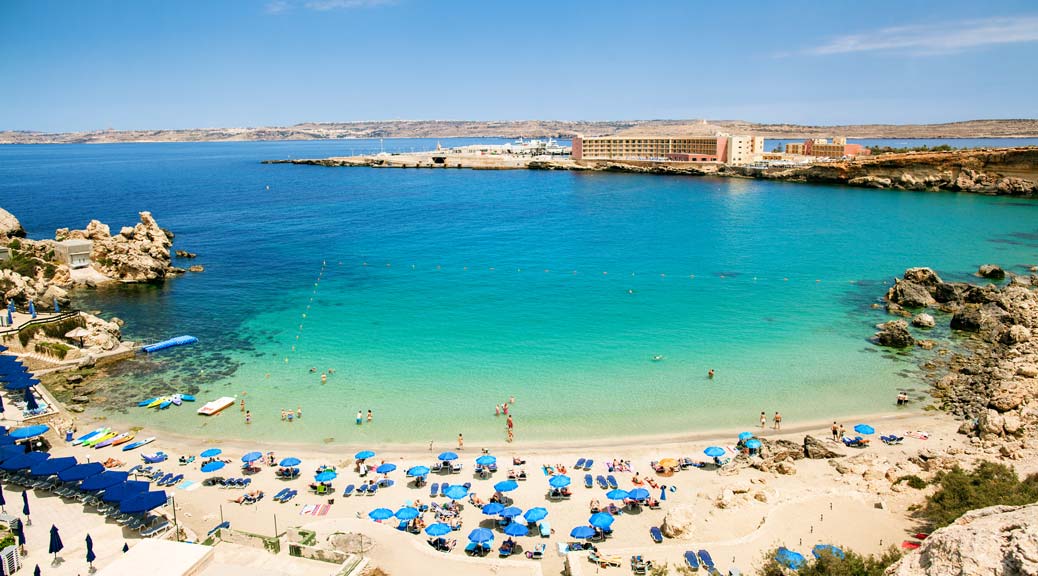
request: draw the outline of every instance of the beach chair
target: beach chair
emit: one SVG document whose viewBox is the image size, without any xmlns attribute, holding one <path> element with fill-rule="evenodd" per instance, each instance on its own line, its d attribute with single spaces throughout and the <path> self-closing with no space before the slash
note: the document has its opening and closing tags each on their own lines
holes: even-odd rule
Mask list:
<svg viewBox="0 0 1038 576">
<path fill-rule="evenodd" d="M 175 486 L 185 479 L 183 474 L 176 474 L 171 480 L 167 482 L 167 486 Z"/>
<path fill-rule="evenodd" d="M 366 494 L 368 490 L 368 485 L 363 483 L 358 486 L 355 492 L 359 495 L 362 494 Z"/>
<path fill-rule="evenodd" d="M 593 459 L 588 459 L 585 461 L 584 468 L 582 468 L 586 471 L 590 471 L 593 465 L 594 461 Z"/>
<path fill-rule="evenodd" d="M 273 498 L 274 501 L 280 502 L 281 500 L 290 490 L 289 488 L 284 488 L 278 492 Z"/>
<path fill-rule="evenodd" d="M 368 496 L 371 496 L 375 495 L 379 488 L 379 484 L 370 484 L 369 487 L 368 492 Z"/>
<path fill-rule="evenodd" d="M 164 520 L 139 531 L 142 537 L 149 537 L 157 535 L 170 529 L 171 525 L 168 520 Z"/>
<path fill-rule="evenodd" d="M 343 497 L 348 497 L 352 495 L 356 487 L 352 484 L 348 484 L 345 488 L 343 492 Z"/>
<path fill-rule="evenodd" d="M 294 489 L 291 489 L 288 494 L 282 498 L 282 503 L 286 503 L 295 497 L 298 493 L 298 491 Z"/>
<path fill-rule="evenodd" d="M 607 479 L 610 489 L 618 489 L 618 483 L 614 475 L 609 475 L 608 474 Z"/>
<path fill-rule="evenodd" d="M 441 462 L 437 462 L 430 467 L 430 471 L 436 473 L 442 472 L 444 469 L 444 464 Z"/>
<path fill-rule="evenodd" d="M 633 574 L 647 574 L 648 567 L 648 563 L 644 560 L 642 556 L 639 555 L 631 557 L 631 566 Z"/>
<path fill-rule="evenodd" d="M 583 469 L 585 462 L 586 464 L 586 459 L 584 458 L 579 458 L 575 465 L 574 464 L 574 469 Z"/>
<path fill-rule="evenodd" d="M 654 542 L 658 544 L 663 542 L 663 537 L 662 533 L 658 527 L 654 526 L 650 528 L 650 536 Z"/>
<path fill-rule="evenodd" d="M 251 478 L 241 478 L 243 479 L 239 479 L 238 486 L 241 488 L 245 488 L 251 484 L 252 480 Z"/>
<path fill-rule="evenodd" d="M 480 547 L 477 543 L 473 542 L 469 542 L 465 548 L 465 553 L 469 555 L 477 555 Z"/>
<path fill-rule="evenodd" d="M 450 463 L 450 473 L 460 473 L 463 468 L 463 463 L 459 461 L 455 461 Z"/>
<path fill-rule="evenodd" d="M 543 559 L 544 552 L 546 548 L 546 544 L 537 544 L 532 551 L 527 551 L 525 554 L 528 559 L 539 560 Z"/>
<path fill-rule="evenodd" d="M 591 474 L 585 474 L 584 477 L 584 481 L 586 488 L 592 488 L 593 486 L 593 478 Z"/>
<path fill-rule="evenodd" d="M 715 565 L 709 552 L 704 549 L 700 549 L 697 554 L 701 564 L 710 574 L 716 571 Z"/>
<path fill-rule="evenodd" d="M 699 571 L 700 564 L 696 556 L 695 552 L 691 551 L 686 551 L 684 554 L 684 558 L 686 565 L 690 570 L 695 571 Z"/>
<path fill-rule="evenodd" d="M 439 484 L 435 482 L 431 484 L 430 489 L 430 497 L 434 497 L 438 496 L 439 486 Z"/>
<path fill-rule="evenodd" d="M 542 520 L 538 523 L 539 533 L 542 538 L 549 538 L 551 535 L 551 526 L 549 521 L 545 519 L 546 520 Z"/>
<path fill-rule="evenodd" d="M 598 485 L 601 489 L 608 489 L 609 485 L 603 475 L 597 475 L 596 477 L 596 481 Z"/>
</svg>

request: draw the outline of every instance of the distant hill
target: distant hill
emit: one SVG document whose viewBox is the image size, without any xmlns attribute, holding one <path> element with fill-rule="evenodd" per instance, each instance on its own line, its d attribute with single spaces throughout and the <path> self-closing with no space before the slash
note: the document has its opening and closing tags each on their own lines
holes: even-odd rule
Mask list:
<svg viewBox="0 0 1038 576">
<path fill-rule="evenodd" d="M 0 144 L 63 143 L 176 142 L 345 139 L 354 138 L 443 138 L 456 137 L 541 138 L 545 137 L 568 138 L 576 134 L 595 136 L 620 134 L 646 136 L 677 135 L 710 135 L 720 131 L 736 134 L 752 134 L 772 138 L 797 138 L 843 136 L 854 138 L 935 138 L 1038 137 L 1038 119 L 1003 119 L 999 120 L 974 120 L 942 124 L 896 125 L 877 124 L 836 126 L 807 126 L 791 124 L 760 124 L 736 120 L 641 120 L 619 121 L 563 121 L 541 120 L 513 121 L 462 121 L 406 120 L 329 123 L 305 123 L 283 127 L 212 128 L 176 130 L 106 130 L 86 132 L 48 133 L 28 131 L 0 131 Z"/>
</svg>

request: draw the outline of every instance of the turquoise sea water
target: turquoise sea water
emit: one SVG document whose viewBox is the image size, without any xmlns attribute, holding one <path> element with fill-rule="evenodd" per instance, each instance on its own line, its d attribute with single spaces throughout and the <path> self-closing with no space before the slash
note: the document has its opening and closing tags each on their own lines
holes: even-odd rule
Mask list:
<svg viewBox="0 0 1038 576">
<path fill-rule="evenodd" d="M 504 421 L 493 416 L 495 405 L 513 396 L 518 439 L 566 439 L 624 434 L 652 434 L 754 425 L 759 412 L 781 410 L 787 422 L 886 411 L 897 388 L 913 385 L 914 355 L 895 360 L 866 341 L 884 315 L 869 308 L 892 278 L 910 266 L 931 265 L 948 278 L 963 279 L 981 263 L 994 262 L 1021 273 L 1038 261 L 1038 202 L 950 193 L 932 194 L 723 179 L 567 172 L 347 169 L 259 164 L 260 159 L 341 154 L 364 143 L 276 142 L 264 143 L 0 147 L 0 204 L 20 217 L 32 237 L 50 237 L 57 226 L 83 227 L 93 217 L 118 228 L 136 222 L 138 210 L 152 210 L 160 224 L 176 232 L 175 247 L 195 252 L 206 270 L 154 286 L 126 286 L 79 293 L 76 304 L 126 319 L 125 335 L 145 342 L 190 333 L 201 343 L 122 365 L 111 399 L 124 419 L 187 433 L 303 441 L 333 438 L 340 443 L 449 441 L 462 431 L 469 440 L 504 439 Z M 254 423 L 246 428 L 237 409 L 206 420 L 187 407 L 158 413 L 127 407 L 138 399 L 172 391 L 197 391 L 201 401 L 245 390 Z M 281 424 L 279 410 L 299 406 L 305 411 L 302 422 Z M 375 425 L 357 427 L 352 423 L 357 409 L 375 411 Z M 393 140 L 386 149 L 428 148 L 436 142 Z M 336 370 L 324 385 L 310 367 Z"/>
</svg>

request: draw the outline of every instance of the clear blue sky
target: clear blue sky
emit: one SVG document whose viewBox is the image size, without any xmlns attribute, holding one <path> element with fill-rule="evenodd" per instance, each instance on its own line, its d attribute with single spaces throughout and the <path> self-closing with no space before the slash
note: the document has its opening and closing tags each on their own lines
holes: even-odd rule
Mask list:
<svg viewBox="0 0 1038 576">
<path fill-rule="evenodd" d="M 96 1 L 0 0 L 0 129 L 75 130 L 288 125 L 297 122 L 402 119 L 603 119 L 702 118 L 819 124 L 884 122 L 907 123 L 1038 116 L 1038 4 L 1032 1 L 867 1 L 863 2 L 731 1 L 614 2 L 418 0 Z"/>
</svg>

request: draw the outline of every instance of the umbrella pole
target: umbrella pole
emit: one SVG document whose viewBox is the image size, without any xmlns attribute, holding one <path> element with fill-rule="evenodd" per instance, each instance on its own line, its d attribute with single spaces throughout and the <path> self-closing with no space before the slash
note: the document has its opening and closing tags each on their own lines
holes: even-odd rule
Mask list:
<svg viewBox="0 0 1038 576">
<path fill-rule="evenodd" d="M 180 536 L 179 525 L 177 519 L 175 497 L 171 496 L 170 499 L 173 508 L 174 522 L 177 542 L 181 541 L 180 540 Z"/>
<path fill-rule="evenodd" d="M 277 539 L 278 537 L 278 532 L 276 514 L 273 514 L 274 534 L 274 538 Z"/>
</svg>

